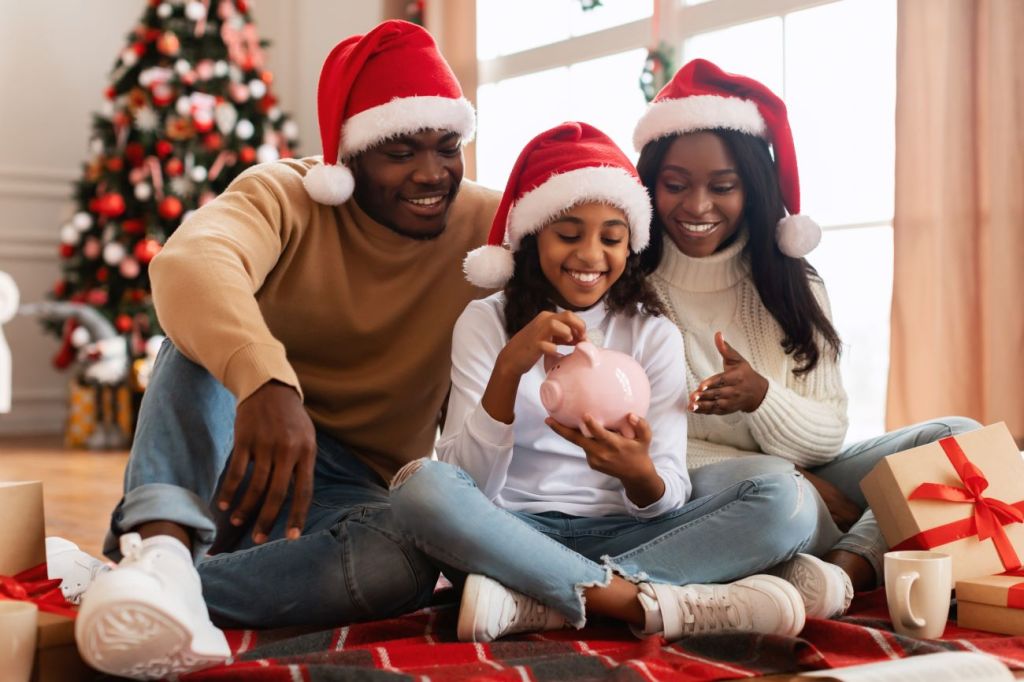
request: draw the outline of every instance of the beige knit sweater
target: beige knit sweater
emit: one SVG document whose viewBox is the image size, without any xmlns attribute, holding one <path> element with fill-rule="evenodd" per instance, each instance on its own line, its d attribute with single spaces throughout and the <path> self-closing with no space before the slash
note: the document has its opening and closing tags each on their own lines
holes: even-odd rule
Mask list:
<svg viewBox="0 0 1024 682">
<path fill-rule="evenodd" d="M 691 258 L 680 252 L 671 240 L 666 239 L 663 261 L 653 276 L 654 284 L 684 336 L 687 391 L 694 391 L 701 380 L 722 371 L 722 359 L 714 344 L 714 332 L 722 331 L 726 339 L 768 381 L 769 387 L 763 403 L 751 414 L 740 412 L 724 416 L 689 414 L 687 456 L 690 469 L 730 458 L 761 453 L 779 456 L 805 467 L 827 463 L 840 451 L 847 429 L 847 401 L 838 365 L 826 350 L 814 370 L 797 378 L 791 370 L 797 363 L 781 349 L 782 329 L 761 302 L 749 273 L 749 266 L 741 254 L 747 238 L 744 233 L 736 242 L 720 252 L 704 258 Z M 831 312 L 823 283 L 815 277 L 810 284 L 827 315 Z"/>
<path fill-rule="evenodd" d="M 305 407 L 318 428 L 335 437 L 387 480 L 403 463 L 431 454 L 439 412 L 449 386 L 451 336 L 454 323 L 468 302 L 489 293 L 466 283 L 461 265 L 466 252 L 484 243 L 500 194 L 465 181 L 450 211 L 447 229 L 438 239 L 420 241 L 403 237 L 370 219 L 352 200 L 334 208 L 312 202 L 301 182 L 314 159 L 265 163 L 239 176 L 221 196 L 195 213 L 174 234 L 151 266 L 154 299 L 161 325 L 180 350 L 207 369 L 241 401 L 272 378 L 296 387 L 303 394 Z"/>
</svg>

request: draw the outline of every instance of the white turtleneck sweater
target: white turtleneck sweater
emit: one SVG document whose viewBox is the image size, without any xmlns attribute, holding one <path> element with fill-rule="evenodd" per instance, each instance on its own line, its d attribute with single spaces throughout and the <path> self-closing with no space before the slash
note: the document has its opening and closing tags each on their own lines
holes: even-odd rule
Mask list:
<svg viewBox="0 0 1024 682">
<path fill-rule="evenodd" d="M 666 238 L 663 259 L 653 276 L 654 285 L 669 309 L 669 315 L 684 335 L 687 393 L 695 391 L 700 381 L 723 370 L 722 358 L 714 343 L 715 331 L 722 331 L 725 338 L 770 384 L 762 404 L 752 413 L 737 412 L 729 415 L 702 415 L 689 412 L 687 458 L 690 470 L 715 462 L 751 454 L 772 454 L 808 468 L 829 462 L 839 453 L 848 427 L 847 400 L 837 362 L 825 348 L 814 370 L 798 377 L 791 372 L 798 363 L 782 350 L 782 329 L 763 304 L 750 276 L 749 265 L 741 253 L 747 241 L 745 232 L 728 248 L 705 258 L 692 258 L 680 252 L 673 242 Z M 827 316 L 831 310 L 822 280 L 812 277 L 811 288 Z"/>
</svg>

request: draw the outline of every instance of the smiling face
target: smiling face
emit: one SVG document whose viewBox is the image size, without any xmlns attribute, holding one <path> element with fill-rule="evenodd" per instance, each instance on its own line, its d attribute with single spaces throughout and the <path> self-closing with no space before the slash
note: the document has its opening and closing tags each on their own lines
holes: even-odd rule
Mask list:
<svg viewBox="0 0 1024 682">
<path fill-rule="evenodd" d="M 578 310 L 589 308 L 601 300 L 609 289 L 623 274 L 629 254 L 629 226 L 623 211 L 606 203 L 590 202 L 572 207 L 542 229 L 537 235 L 537 241 L 541 270 L 557 294 L 556 303 L 565 309 Z"/>
<path fill-rule="evenodd" d="M 464 175 L 461 138 L 456 132 L 428 130 L 387 140 L 350 160 L 355 180 L 354 200 L 373 219 L 401 235 L 416 239 L 430 239 L 439 236 L 445 229 L 449 210 Z"/>
<path fill-rule="evenodd" d="M 680 136 L 670 145 L 658 172 L 654 194 L 655 209 L 668 236 L 684 254 L 696 258 L 705 257 L 717 251 L 735 235 L 742 222 L 745 196 L 742 182 L 731 154 L 722 140 L 711 132 L 698 132 Z"/>
</svg>

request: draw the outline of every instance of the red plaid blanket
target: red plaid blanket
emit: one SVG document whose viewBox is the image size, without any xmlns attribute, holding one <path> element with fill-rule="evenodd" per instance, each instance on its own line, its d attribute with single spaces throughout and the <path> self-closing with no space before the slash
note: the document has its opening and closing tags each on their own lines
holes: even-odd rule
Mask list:
<svg viewBox="0 0 1024 682">
<path fill-rule="evenodd" d="M 809 620 L 799 638 L 737 634 L 700 635 L 670 645 L 655 637 L 637 641 L 621 624 L 594 623 L 581 631 L 567 630 L 523 636 L 487 644 L 463 644 L 455 641 L 456 606 L 433 607 L 398 619 L 357 624 L 333 630 L 296 635 L 281 632 L 233 631 L 227 633 L 235 656 L 225 665 L 181 677 L 182 682 L 209 682 L 225 680 L 249 680 L 273 682 L 326 682 L 336 680 L 386 680 L 403 679 L 456 681 L 469 680 L 722 680 L 845 666 L 949 650 L 981 651 L 997 656 L 1013 670 L 1024 670 L 1024 637 L 1009 637 L 958 628 L 951 620 L 941 640 L 917 640 L 894 634 L 888 618 L 883 589 L 858 595 L 848 615 L 838 620 Z"/>
</svg>

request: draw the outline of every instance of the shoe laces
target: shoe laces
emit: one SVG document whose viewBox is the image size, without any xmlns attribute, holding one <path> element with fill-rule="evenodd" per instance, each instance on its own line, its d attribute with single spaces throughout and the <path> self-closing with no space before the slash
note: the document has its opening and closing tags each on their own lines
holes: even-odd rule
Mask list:
<svg viewBox="0 0 1024 682">
<path fill-rule="evenodd" d="M 525 595 L 517 594 L 510 591 L 508 597 L 502 605 L 498 623 L 500 632 L 504 634 L 535 631 L 544 629 L 549 619 L 548 608 L 540 602 Z"/>
<path fill-rule="evenodd" d="M 727 629 L 740 629 L 741 614 L 722 588 L 716 586 L 700 587 L 694 586 L 679 594 L 679 604 L 683 613 L 682 631 L 689 634 L 715 632 Z"/>
</svg>

